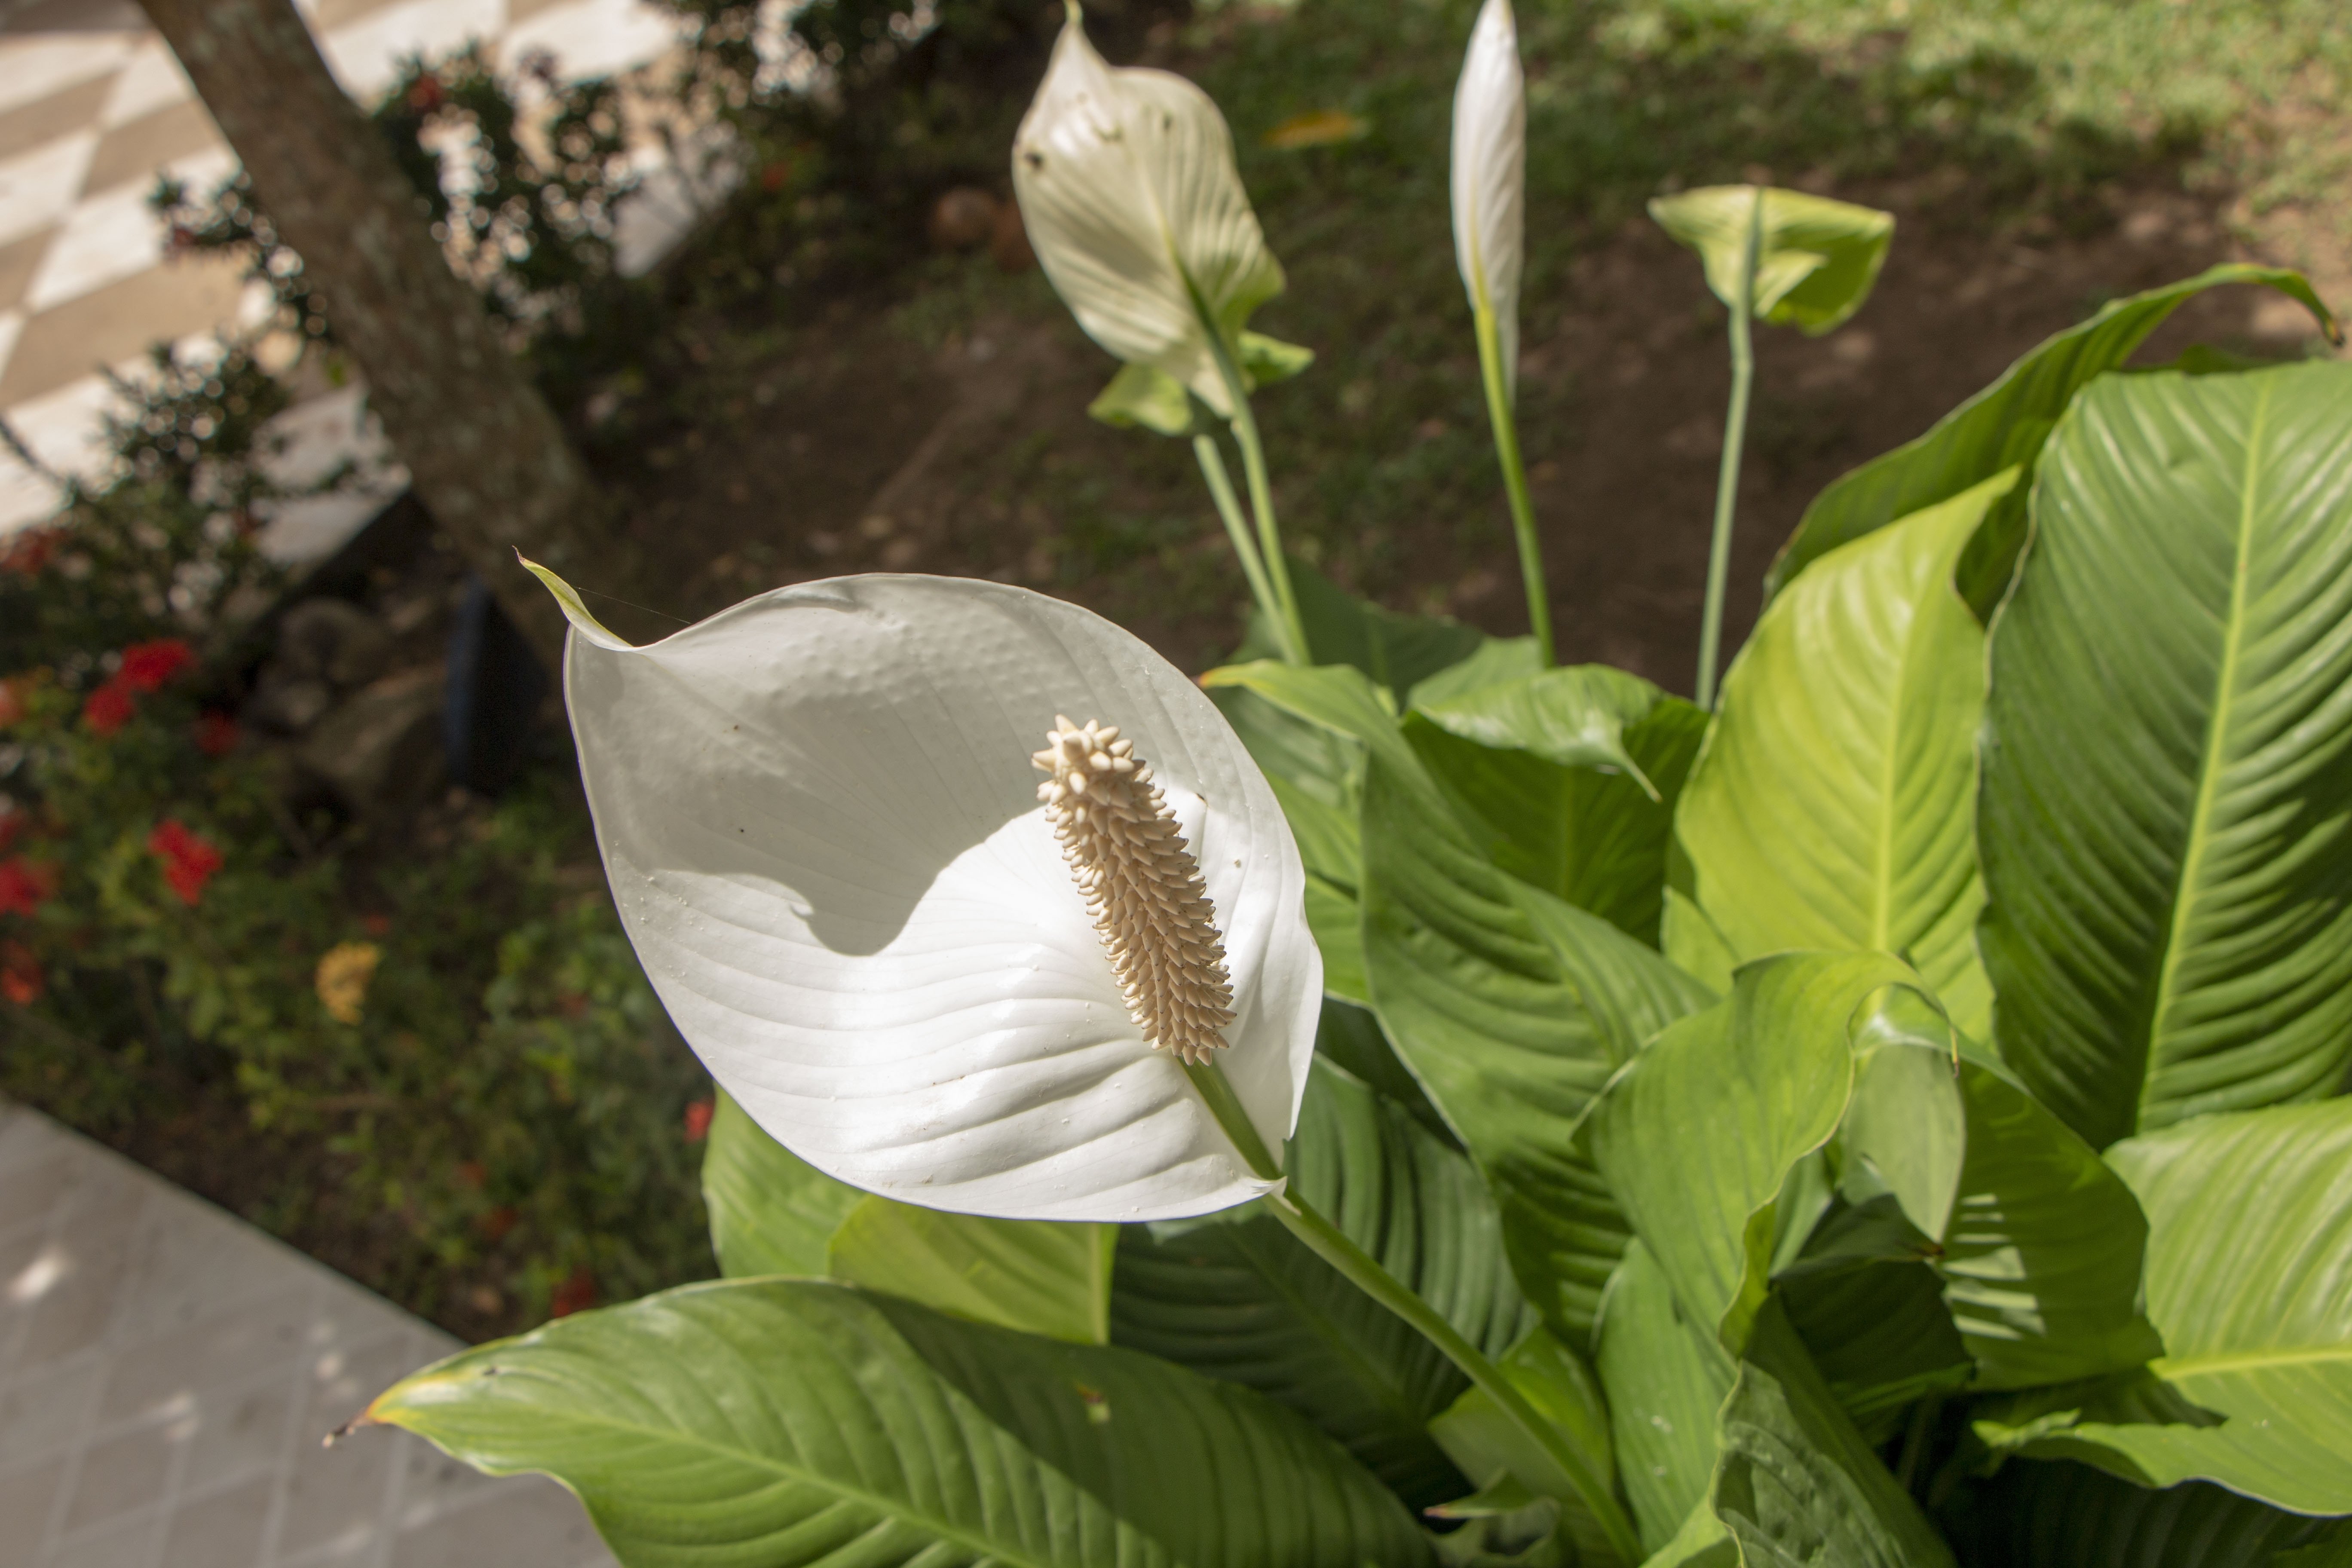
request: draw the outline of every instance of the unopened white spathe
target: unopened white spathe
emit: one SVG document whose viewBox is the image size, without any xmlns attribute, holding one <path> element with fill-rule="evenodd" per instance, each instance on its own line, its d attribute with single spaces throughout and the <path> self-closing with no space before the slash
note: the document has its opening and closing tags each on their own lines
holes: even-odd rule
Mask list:
<svg viewBox="0 0 2352 1568">
<path fill-rule="evenodd" d="M 1451 168 L 1453 216 L 1458 264 L 1474 310 L 1490 313 L 1496 321 L 1506 388 L 1516 391 L 1519 299 L 1524 261 L 1526 91 L 1510 0 L 1486 0 L 1474 28 L 1454 99 Z"/>
<path fill-rule="evenodd" d="M 1057 40 L 1046 75 L 1015 136 L 1013 179 L 1030 242 L 1053 285 L 1087 334 L 1121 361 L 1156 367 L 1222 413 L 1231 413 L 1230 398 L 1213 355 L 1213 329 L 1233 353 L 1251 312 L 1283 289 L 1283 270 L 1267 247 L 1234 163 L 1231 133 L 1214 104 L 1201 89 L 1182 77 L 1150 68 L 1111 68 L 1088 42 L 1074 7 Z"/>
<path fill-rule="evenodd" d="M 863 575 L 775 590 L 643 648 L 613 637 L 554 582 L 572 622 L 564 683 L 598 840 L 625 927 L 669 1015 L 721 1085 L 769 1132 L 818 1169 L 859 1187 L 924 1206 L 1004 1217 L 1113 1221 L 1181 1217 L 1230 1206 L 1264 1193 L 1171 1055 L 1144 1043 L 1037 795 L 1033 754 L 1062 712 L 1098 716 L 1135 742 L 1198 858 L 1223 940 L 1235 1013 L 1217 1058 L 1259 1132 L 1275 1147 L 1291 1131 L 1311 1058 L 1322 966 L 1303 915 L 1303 864 L 1269 786 L 1216 709 L 1191 680 L 1129 633 L 1086 610 L 1015 587 L 961 579 Z"/>
</svg>

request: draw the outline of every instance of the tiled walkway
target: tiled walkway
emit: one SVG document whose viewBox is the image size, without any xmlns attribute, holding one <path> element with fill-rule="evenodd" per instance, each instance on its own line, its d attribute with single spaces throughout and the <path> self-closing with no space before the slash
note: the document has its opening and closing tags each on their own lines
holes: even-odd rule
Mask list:
<svg viewBox="0 0 2352 1568">
<path fill-rule="evenodd" d="M 235 170 L 235 161 L 171 54 L 131 0 L 0 0 L 0 415 L 52 469 L 86 473 L 101 454 L 100 416 L 110 398 L 103 370 L 131 371 L 155 342 L 203 344 L 220 328 L 255 321 L 262 306 L 242 284 L 240 268 L 219 258 L 166 259 L 162 229 L 145 205 L 158 174 L 168 172 L 202 194 Z M 507 67 L 544 50 L 570 78 L 613 74 L 656 58 L 677 43 L 676 21 L 645 0 L 298 0 L 343 85 L 362 102 L 373 102 L 411 54 L 436 59 L 476 39 Z M 671 173 L 646 165 L 648 192 L 622 215 L 621 260 L 656 250 L 693 215 L 665 211 L 690 198 Z M 50 514 L 57 494 L 37 474 L 0 449 L 0 536 Z M 375 509 L 350 509 L 344 532 Z"/>
<path fill-rule="evenodd" d="M 455 1351 L 458 1342 L 299 1254 L 39 1115 L 0 1102 L 0 1568 L 610 1568 L 578 1502 L 544 1479 L 487 1479 L 404 1433 L 369 1428 L 326 1448 L 320 1440 L 401 1373 Z"/>
</svg>

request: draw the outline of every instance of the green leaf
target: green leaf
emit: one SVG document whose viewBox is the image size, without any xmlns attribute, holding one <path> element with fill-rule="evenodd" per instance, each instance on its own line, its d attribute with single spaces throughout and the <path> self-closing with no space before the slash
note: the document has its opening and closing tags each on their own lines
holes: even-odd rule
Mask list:
<svg viewBox="0 0 2352 1568">
<path fill-rule="evenodd" d="M 1842 1141 L 1847 1154 L 1887 1175 L 1913 1222 L 1940 1247 L 1932 1260 L 1982 1388 L 2007 1389 L 2085 1378 L 2137 1365 L 2163 1349 L 2137 1306 L 2147 1225 L 2131 1192 L 2079 1137 L 2014 1084 L 1975 1060 L 1954 1063 L 1944 1048 L 1890 1044 L 1866 1057 Z"/>
<path fill-rule="evenodd" d="M 2330 1541 L 2352 1545 L 2352 1538 L 2337 1521 L 2315 1520 L 2284 1512 L 2210 1485 L 2189 1484 L 2158 1490 L 2141 1487 L 2076 1463 L 2048 1461 L 2011 1463 L 1948 1512 L 1964 1561 L 1991 1568 L 2079 1568 L 2113 1564 L 2122 1568 L 2332 1568 Z"/>
<path fill-rule="evenodd" d="M 1720 1422 L 1722 1454 L 1708 1501 L 1738 1543 L 1744 1563 L 1812 1568 L 1947 1568 L 1953 1559 L 1940 1538 L 1837 1404 L 1777 1302 L 1763 1308 Z"/>
<path fill-rule="evenodd" d="M 1368 1084 L 1378 1095 L 1405 1109 L 1427 1130 L 1458 1152 L 1460 1146 L 1420 1084 L 1395 1052 L 1369 1006 L 1327 997 L 1318 1020 L 1316 1049 L 1318 1056 Z"/>
<path fill-rule="evenodd" d="M 1872 954 L 1802 954 L 1761 961 L 1740 970 L 1727 1001 L 1673 1024 L 1643 1052 L 1618 1072 L 1591 1110 L 1585 1131 L 1594 1160 L 1635 1231 L 1657 1259 L 1684 1308 L 1736 1353 L 1764 1299 L 1780 1194 L 1796 1163 L 1827 1142 L 1845 1111 L 1855 1075 L 1849 1034 L 1867 995 L 1885 986 L 1916 984 L 1912 973 L 1892 959 Z"/>
<path fill-rule="evenodd" d="M 1324 959 L 1324 986 L 1327 996 L 1361 1006 L 1370 1006 L 1370 994 L 1361 941 L 1360 903 L 1354 894 L 1311 872 L 1307 876 L 1305 898 L 1307 921 Z"/>
<path fill-rule="evenodd" d="M 1317 358 L 1313 350 L 1286 342 L 1251 330 L 1243 330 L 1238 338 L 1238 360 L 1244 377 L 1254 388 L 1286 381 L 1304 372 Z"/>
<path fill-rule="evenodd" d="M 1993 635 L 1979 845 L 1990 902 L 1979 940 L 1997 993 L 2000 1050 L 2029 1088 L 2095 1146 L 2200 1114 L 2315 1098 L 2336 1088 L 2352 1051 L 2352 365 L 2315 363 L 2244 375 L 2109 377 L 2084 391 L 2053 439 L 2035 488 L 2033 544 Z"/>
<path fill-rule="evenodd" d="M 2231 283 L 2263 284 L 2308 306 L 2332 341 L 2341 341 L 2333 318 L 2302 276 L 2289 269 L 2225 263 L 2187 280 L 2111 302 L 2089 321 L 2059 332 L 2020 358 L 1995 381 L 1916 438 L 1840 478 L 1813 500 L 1766 577 L 1767 598 L 1776 596 L 1815 561 L 1842 544 L 1955 496 L 2014 466 L 2032 468 L 2045 438 L 2077 391 L 2103 373 L 2117 366 L 2184 301 L 2210 288 Z M 1985 615 L 2008 578 L 2010 557 L 2023 534 L 2025 489 L 2022 485 L 1996 513 L 1986 533 L 1993 560 L 1985 574 L 1992 582 L 1970 587 L 1970 598 Z"/>
<path fill-rule="evenodd" d="M 1461 1496 L 1469 1488 L 1425 1428 L 1462 1392 L 1467 1380 L 1425 1340 L 1309 1251 L 1276 1220 L 1253 1207 L 1202 1221 L 1125 1228 L 1111 1305 L 1113 1342 L 1259 1391 L 1311 1420 L 1415 1508 Z M 1317 1061 L 1289 1155 L 1294 1187 L 1488 1354 L 1500 1354 L 1532 1321 L 1507 1270 L 1496 1209 L 1468 1163 L 1402 1109 L 1327 1061 Z"/>
<path fill-rule="evenodd" d="M 1482 1390 L 1473 1386 L 1430 1423 L 1429 1430 L 1459 1468 L 1486 1491 L 1520 1489 L 1558 1502 L 1562 1527 L 1578 1550 L 1578 1562 L 1597 1567 L 1618 1561 L 1570 1477 Z M 1497 1369 L 1564 1437 L 1604 1485 L 1612 1484 L 1613 1462 L 1608 1405 L 1601 1388 L 1580 1357 L 1539 1324 L 1496 1363 Z"/>
<path fill-rule="evenodd" d="M 1737 1366 L 1717 1342 L 1710 1327 L 1688 1318 L 1675 1300 L 1670 1281 L 1646 1247 L 1638 1239 L 1630 1245 L 1607 1289 L 1598 1331 L 1597 1362 L 1608 1395 L 1619 1472 L 1646 1549 L 1662 1552 L 1704 1502 L 1717 1458 L 1717 1419 L 1736 1376 Z"/>
<path fill-rule="evenodd" d="M 1741 1560 L 1738 1545 L 1702 1497 L 1676 1532 L 1645 1562 L 1643 1568 L 1738 1568 Z"/>
<path fill-rule="evenodd" d="M 1974 1367 L 1943 1300 L 1943 1282 L 1926 1263 L 1874 1261 L 1801 1275 L 1776 1283 L 1791 1322 L 1835 1399 L 1871 1445 L 1883 1444 L 1900 1429 L 1905 1409 L 1921 1397 L 1957 1390 L 1967 1384 Z"/>
<path fill-rule="evenodd" d="M 1460 819 L 1499 868 L 1655 944 L 1675 804 L 1706 729 L 1706 715 L 1637 678 L 1601 667 L 1580 667 L 1486 687 L 1407 716 L 1403 731 Z"/>
<path fill-rule="evenodd" d="M 1990 505 L 2016 480 L 2014 469 L 1831 554 L 1769 605 L 1726 678 L 1720 715 L 1683 795 L 1675 824 L 1698 903 L 1739 959 L 1796 949 L 1869 949 L 1905 955 L 1966 1031 L 1989 1033 L 1990 998 L 1973 938 L 1983 897 L 1974 846 L 1975 747 L 1984 697 L 1984 634 L 1951 584 L 1957 560 Z"/>
<path fill-rule="evenodd" d="M 1112 1257 L 1119 1227 L 1108 1225 L 1002 1219 L 930 1210 L 873 1195 L 854 1207 L 833 1238 L 828 1255 L 831 1276 L 976 1321 L 1081 1343 L 1108 1343 Z"/>
<path fill-rule="evenodd" d="M 1386 752 L 1393 759 L 1410 757 L 1399 731 L 1397 713 L 1391 690 L 1351 664 L 1297 666 L 1268 658 L 1213 668 L 1199 679 L 1207 689 L 1239 689 L 1263 699 L 1280 711 L 1342 739 L 1360 742 L 1372 752 Z"/>
<path fill-rule="evenodd" d="M 2159 1423 L 2089 1419 L 2032 1445 L 2027 1451 L 2085 1459 L 2147 1485 L 2204 1479 L 2299 1513 L 2352 1513 L 2352 1099 L 2204 1119 L 2116 1145 L 2108 1159 L 2138 1196 L 2150 1225 L 2147 1268 L 2147 1314 L 2162 1336 L 2166 1354 L 2150 1368 L 2173 1400 L 2222 1418 L 2212 1426 L 2177 1417 Z"/>
<path fill-rule="evenodd" d="M 1210 694 L 1269 780 L 1298 846 L 1307 876 L 1307 914 L 1324 958 L 1326 993 L 1359 1003 L 1366 1002 L 1357 895 L 1361 872 L 1358 819 L 1363 745 L 1350 736 L 1295 714 L 1241 685 L 1211 687 Z"/>
<path fill-rule="evenodd" d="M 1365 791 L 1365 957 L 1373 1004 L 1390 1039 L 1496 1189 L 1521 1286 L 1570 1343 L 1584 1342 L 1598 1300 L 1624 1242 L 1623 1222 L 1598 1173 L 1574 1143 L 1574 1126 L 1612 1070 L 1673 1018 L 1709 1000 L 1702 989 L 1631 936 L 1497 870 L 1448 811 L 1407 749 L 1400 758 L 1382 749 L 1371 754 Z"/>
<path fill-rule="evenodd" d="M 1427 706 L 1441 704 L 1487 687 L 1532 676 L 1544 668 L 1539 647 L 1532 635 L 1507 638 L 1487 638 L 1472 655 L 1413 684 L 1408 694 L 1408 705 Z"/>
<path fill-rule="evenodd" d="M 1822 335 L 1848 319 L 1867 300 L 1891 241 L 1895 219 L 1882 211 L 1794 191 L 1746 184 L 1698 188 L 1650 201 L 1648 211 L 1671 237 L 1701 255 L 1710 289 L 1728 307 L 1739 295 L 1749 231 L 1759 195 L 1763 207 L 1752 299 L 1756 314 L 1771 323 L 1798 326 L 1810 336 Z"/>
<path fill-rule="evenodd" d="M 723 1273 L 730 1278 L 778 1274 L 822 1277 L 826 1271 L 827 1249 L 836 1227 L 867 1194 L 814 1169 L 768 1135 L 725 1092 L 718 1090 L 700 1175 L 714 1249 Z"/>
<path fill-rule="evenodd" d="M 1168 437 L 1189 437 L 1214 430 L 1220 423 L 1216 416 L 1179 381 L 1148 363 L 1136 363 L 1125 365 L 1086 409 L 1089 416 L 1116 428 L 1145 428 Z"/>
<path fill-rule="evenodd" d="M 1312 659 L 1316 665 L 1347 665 L 1365 672 L 1401 708 L 1416 685 L 1476 655 L 1490 641 L 1474 628 L 1450 619 L 1395 613 L 1347 593 L 1310 563 L 1292 555 L 1286 559 Z"/>
<path fill-rule="evenodd" d="M 1398 1501 L 1311 1426 L 1247 1391 L 1120 1350 L 1068 1344 L 971 1323 L 833 1283 L 758 1280 L 688 1286 L 468 1351 L 406 1378 L 371 1405 L 368 1419 L 404 1427 L 490 1474 L 546 1472 L 580 1496 L 610 1548 L 632 1568 L 690 1568 L 722 1562 L 781 1568 L 823 1562 L 900 1565 L 983 1562 L 1026 1568 L 1181 1563 L 1219 1568 L 1425 1563 L 1428 1549 Z"/>
</svg>

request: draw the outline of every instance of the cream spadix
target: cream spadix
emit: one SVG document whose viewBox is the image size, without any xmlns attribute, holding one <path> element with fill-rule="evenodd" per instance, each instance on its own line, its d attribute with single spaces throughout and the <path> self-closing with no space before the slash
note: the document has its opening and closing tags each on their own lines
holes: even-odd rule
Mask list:
<svg viewBox="0 0 2352 1568">
<path fill-rule="evenodd" d="M 859 576 L 761 595 L 653 645 L 633 647 L 599 626 L 570 592 L 551 580 L 572 621 L 564 684 L 599 844 L 624 924 L 668 1014 L 719 1081 L 760 1125 L 811 1164 L 856 1186 L 923 1206 L 1003 1217 L 1113 1221 L 1181 1217 L 1236 1205 L 1264 1192 L 1187 1079 L 1175 1046 L 1218 1048 L 1215 1057 L 1260 1135 L 1276 1147 L 1291 1131 L 1311 1058 L 1322 965 L 1304 920 L 1302 863 L 1272 791 L 1223 719 L 1192 681 L 1129 633 L 1079 607 L 995 583 L 914 576 Z M 1214 935 L 1228 996 L 1188 993 L 1195 1032 L 1150 1042 L 1037 789 L 1033 752 L 1066 713 L 1099 715 L 1150 768 L 1149 786 L 1197 878 L 1197 905 L 1173 875 L 1170 906 Z M 1138 960 L 1167 965 L 1191 950 L 1153 950 Z"/>
<path fill-rule="evenodd" d="M 1014 189 L 1031 243 L 1046 275 L 1088 335 L 1119 360 L 1157 370 L 1190 390 L 1218 413 L 1231 416 L 1231 401 L 1212 347 L 1219 337 L 1238 362 L 1249 315 L 1284 288 L 1283 270 L 1267 247 L 1236 169 L 1230 131 L 1207 93 L 1182 77 L 1157 69 L 1111 68 L 1092 47 L 1073 5 L 1038 91 L 1016 132 L 1012 163 Z"/>
<path fill-rule="evenodd" d="M 1524 262 L 1526 120 L 1524 79 L 1510 0 L 1486 0 L 1477 17 L 1458 82 L 1454 109 L 1451 166 L 1451 195 L 1458 265 L 1474 310 L 1491 314 L 1496 321 L 1506 387 L 1516 389 L 1519 299 Z"/>
</svg>

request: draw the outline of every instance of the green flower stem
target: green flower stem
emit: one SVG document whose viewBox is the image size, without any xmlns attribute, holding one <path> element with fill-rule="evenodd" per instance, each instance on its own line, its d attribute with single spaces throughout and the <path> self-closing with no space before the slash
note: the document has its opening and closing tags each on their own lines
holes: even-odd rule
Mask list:
<svg viewBox="0 0 2352 1568">
<path fill-rule="evenodd" d="M 1259 1200 L 1295 1237 L 1360 1289 L 1421 1333 L 1484 1392 L 1565 1474 L 1623 1563 L 1633 1563 L 1643 1559 L 1637 1534 L 1612 1490 L 1559 1431 L 1532 1406 L 1519 1390 L 1444 1316 L 1387 1272 L 1384 1268 L 1300 1196 L 1285 1187 Z M 1186 1072 L 1223 1129 L 1260 1179 L 1279 1181 L 1283 1173 L 1220 1069 L 1215 1064 L 1187 1064 Z"/>
<path fill-rule="evenodd" d="M 1700 709 L 1712 710 L 1717 693 L 1723 607 L 1727 590 L 1737 492 L 1753 373 L 1751 322 L 1755 279 L 1759 256 L 1764 194 L 1755 189 L 1738 295 L 1732 306 L 1729 330 L 1733 375 L 1719 473 L 1702 626 L 1696 697 Z"/>
<path fill-rule="evenodd" d="M 1482 374 L 1496 447 L 1508 498 L 1520 563 L 1531 631 L 1537 639 L 1540 666 L 1549 668 L 1555 663 L 1554 643 L 1540 546 L 1516 430 L 1515 416 L 1502 363 L 1498 324 L 1492 311 L 1480 307 L 1473 312 Z"/>
<path fill-rule="evenodd" d="M 1283 616 L 1276 627 L 1289 645 L 1292 663 L 1311 663 L 1307 638 L 1282 546 L 1262 444 L 1249 400 L 1247 385 L 1220 332 L 1212 331 L 1207 336 L 1231 405 L 1231 426 L 1242 455 L 1251 506 L 1256 521 L 1262 561 Z"/>
<path fill-rule="evenodd" d="M 1193 437 L 1193 446 L 1200 467 L 1244 571 L 1257 607 L 1281 640 L 1290 662 L 1305 662 L 1302 656 L 1289 647 L 1289 626 L 1273 589 L 1236 496 L 1222 454 L 1213 437 L 1203 433 Z"/>
</svg>

